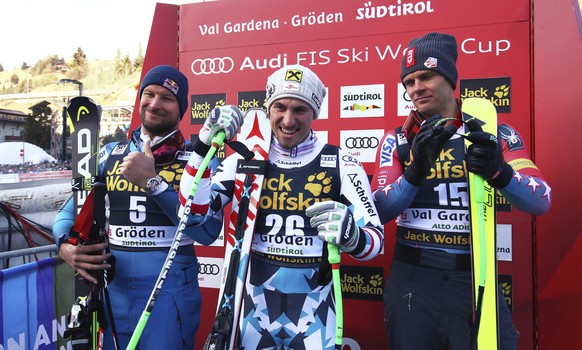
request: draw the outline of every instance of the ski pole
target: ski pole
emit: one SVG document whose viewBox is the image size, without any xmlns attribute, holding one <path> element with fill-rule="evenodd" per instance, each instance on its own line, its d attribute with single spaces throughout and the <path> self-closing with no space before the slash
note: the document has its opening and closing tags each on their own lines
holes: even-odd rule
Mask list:
<svg viewBox="0 0 582 350">
<path fill-rule="evenodd" d="M 143 332 L 158 296 L 160 294 L 163 284 L 172 264 L 185 228 L 190 211 L 191 205 L 195 196 L 199 182 L 202 177 L 204 172 L 209 165 L 214 155 L 224 142 L 226 135 L 224 131 L 220 130 L 212 139 L 212 144 L 195 175 L 189 194 L 188 198 L 184 206 L 184 211 L 181 217 L 169 251 L 160 273 L 144 310 L 141 315 L 137 325 L 128 344 L 127 350 L 131 350 L 135 349 Z"/>
<path fill-rule="evenodd" d="M 336 326 L 335 345 L 335 349 L 338 350 L 342 348 L 343 338 L 343 308 L 340 273 L 339 268 L 341 259 L 338 245 L 327 242 L 328 256 L 328 260 L 331 266 L 332 270 L 333 285 L 336 311 Z"/>
</svg>

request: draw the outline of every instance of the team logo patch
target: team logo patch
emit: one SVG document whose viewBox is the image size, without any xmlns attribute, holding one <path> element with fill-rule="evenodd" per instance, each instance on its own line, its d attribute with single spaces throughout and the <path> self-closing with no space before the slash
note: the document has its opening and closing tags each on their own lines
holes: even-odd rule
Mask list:
<svg viewBox="0 0 582 350">
<path fill-rule="evenodd" d="M 292 83 L 286 83 L 282 88 L 283 91 L 287 91 L 298 92 L 300 87 L 298 84 Z"/>
<path fill-rule="evenodd" d="M 321 102 L 317 96 L 318 95 L 312 94 L 311 98 L 312 100 L 319 109 L 321 106 Z"/>
<path fill-rule="evenodd" d="M 397 136 L 397 141 L 398 145 L 408 144 L 407 138 L 406 137 L 404 133 L 398 133 Z"/>
<path fill-rule="evenodd" d="M 286 81 L 295 81 L 301 83 L 303 74 L 303 71 L 295 69 L 290 69 L 286 71 L 285 78 Z"/>
<path fill-rule="evenodd" d="M 168 78 L 167 77 L 162 85 L 171 91 L 175 94 L 177 94 L 179 89 L 179 87 L 177 83 L 171 79 Z"/>
<path fill-rule="evenodd" d="M 343 157 L 342 155 L 342 161 L 344 161 L 346 163 L 353 163 L 358 165 L 361 166 L 361 164 L 357 158 L 348 155 L 344 155 Z"/>
<path fill-rule="evenodd" d="M 499 135 L 508 145 L 509 151 L 514 151 L 524 149 L 524 146 L 521 137 L 516 133 L 514 129 L 505 124 L 501 124 L 498 129 Z"/>
<path fill-rule="evenodd" d="M 127 144 L 123 145 L 118 144 L 118 145 L 115 146 L 111 153 L 111 155 L 119 155 L 124 154 L 125 151 L 128 145 Z"/>
<path fill-rule="evenodd" d="M 437 58 L 431 57 L 430 57 L 424 62 L 424 66 L 428 68 L 436 68 L 438 64 L 438 62 Z"/>
<path fill-rule="evenodd" d="M 309 175 L 307 179 L 308 183 L 304 187 L 304 189 L 309 191 L 314 195 L 312 196 L 318 197 L 322 195 L 322 193 L 326 194 L 330 192 L 332 187 L 332 180 L 331 176 L 328 176 L 326 172 L 323 171 L 315 174 Z"/>
<path fill-rule="evenodd" d="M 415 57 L 416 47 L 409 49 L 406 53 L 406 57 L 405 68 L 409 68 L 415 65 L 416 64 Z"/>
<path fill-rule="evenodd" d="M 183 160 L 187 161 L 189 160 L 192 153 L 188 151 L 183 153 L 181 152 L 179 153 L 177 159 L 179 160 Z"/>
<path fill-rule="evenodd" d="M 337 167 L 336 166 L 336 164 L 337 156 L 333 155 L 322 155 L 320 159 L 320 167 L 333 168 Z"/>
<path fill-rule="evenodd" d="M 392 166 L 393 162 L 393 154 L 396 147 L 396 138 L 392 134 L 388 134 L 385 139 L 381 146 L 380 159 L 380 167 Z"/>
</svg>

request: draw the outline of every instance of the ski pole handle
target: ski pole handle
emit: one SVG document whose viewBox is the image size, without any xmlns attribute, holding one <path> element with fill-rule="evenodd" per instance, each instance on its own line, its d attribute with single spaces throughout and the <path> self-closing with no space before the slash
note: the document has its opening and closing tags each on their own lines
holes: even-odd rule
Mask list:
<svg viewBox="0 0 582 350">
<path fill-rule="evenodd" d="M 327 242 L 328 256 L 328 261 L 332 268 L 332 274 L 336 313 L 336 326 L 335 345 L 335 349 L 338 350 L 342 348 L 343 338 L 343 308 L 340 273 L 339 268 L 341 259 L 338 245 Z"/>
<path fill-rule="evenodd" d="M 209 165 L 217 150 L 221 147 L 224 142 L 226 135 L 224 131 L 220 130 L 212 139 L 212 144 L 196 173 L 189 193 L 189 196 L 185 204 L 183 214 L 180 218 L 176 233 L 173 240 L 169 251 L 160 273 L 144 310 L 128 343 L 127 350 L 134 350 L 137 345 L 149 318 L 157 297 L 160 293 L 167 274 L 170 269 L 179 246 L 188 217 L 190 213 L 190 209 L 192 202 L 197 190 L 198 184 L 205 171 Z"/>
<path fill-rule="evenodd" d="M 199 182 L 202 177 L 204 172 L 208 167 L 218 149 L 223 145 L 226 136 L 225 131 L 221 130 L 216 133 L 212 139 L 211 147 L 202 162 L 194 177 L 192 185 L 189 193 L 189 197 L 194 197 L 196 193 Z M 187 215 L 183 215 L 182 218 L 185 216 L 187 217 Z"/>
</svg>

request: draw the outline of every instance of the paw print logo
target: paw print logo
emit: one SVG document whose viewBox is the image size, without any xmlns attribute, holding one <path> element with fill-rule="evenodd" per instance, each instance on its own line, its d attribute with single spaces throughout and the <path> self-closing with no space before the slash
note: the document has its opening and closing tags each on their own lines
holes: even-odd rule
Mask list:
<svg viewBox="0 0 582 350">
<path fill-rule="evenodd" d="M 180 164 L 172 164 L 170 165 L 162 167 L 164 168 L 160 171 L 159 175 L 167 182 L 171 184 L 171 183 L 175 182 L 175 187 L 177 187 L 182 175 L 183 171 L 183 167 L 180 166 Z"/>
<path fill-rule="evenodd" d="M 503 84 L 503 85 L 496 87 L 495 90 L 494 95 L 498 98 L 502 98 L 508 96 L 510 87 L 506 84 Z"/>
<path fill-rule="evenodd" d="M 511 285 L 507 282 L 505 282 L 501 284 L 501 289 L 504 296 L 505 297 L 509 297 L 511 294 Z"/>
<path fill-rule="evenodd" d="M 383 278 L 381 274 L 377 274 L 372 276 L 371 275 L 369 283 L 373 286 L 376 287 L 381 287 Z"/>
<path fill-rule="evenodd" d="M 321 172 L 316 174 L 310 175 L 307 180 L 309 181 L 304 188 L 310 191 L 314 196 L 318 196 L 324 193 L 330 193 L 332 185 L 331 184 L 331 177 L 326 177 L 326 172 Z"/>
</svg>

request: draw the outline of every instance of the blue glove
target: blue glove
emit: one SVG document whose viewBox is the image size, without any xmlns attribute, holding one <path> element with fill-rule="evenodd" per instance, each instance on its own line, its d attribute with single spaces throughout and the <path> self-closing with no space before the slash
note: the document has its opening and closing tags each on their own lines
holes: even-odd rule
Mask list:
<svg viewBox="0 0 582 350">
<path fill-rule="evenodd" d="M 323 241 L 338 245 L 342 251 L 349 253 L 355 249 L 359 239 L 360 231 L 349 208 L 343 203 L 332 201 L 317 202 L 306 209 L 306 215 L 310 217 L 310 225 L 318 230 L 318 237 Z"/>
<path fill-rule="evenodd" d="M 224 130 L 226 136 L 225 141 L 230 141 L 234 138 L 244 121 L 244 116 L 237 106 L 231 105 L 227 105 L 223 106 L 217 107 L 210 111 L 208 116 L 202 128 L 199 133 L 199 140 L 208 146 L 210 146 L 213 138 L 218 131 Z"/>
</svg>

